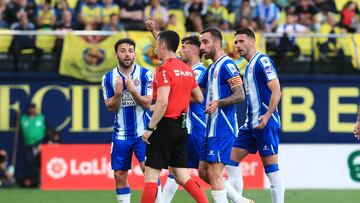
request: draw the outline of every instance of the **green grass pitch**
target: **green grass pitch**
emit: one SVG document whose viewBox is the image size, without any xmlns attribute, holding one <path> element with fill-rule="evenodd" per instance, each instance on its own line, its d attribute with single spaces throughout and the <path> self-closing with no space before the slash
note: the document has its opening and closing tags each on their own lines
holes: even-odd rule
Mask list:
<svg viewBox="0 0 360 203">
<path fill-rule="evenodd" d="M 37 189 L 0 189 L 0 203 L 116 203 L 115 193 L 112 191 L 44 191 Z M 360 190 L 287 190 L 285 200 L 286 203 L 360 203 Z M 258 203 L 271 203 L 270 194 L 269 190 L 245 190 L 244 195 L 255 200 Z M 173 203 L 188 203 L 195 202 L 185 191 L 177 191 Z M 140 202 L 141 191 L 132 191 L 132 202 Z M 208 198 L 210 199 L 210 192 L 207 191 Z"/>
</svg>

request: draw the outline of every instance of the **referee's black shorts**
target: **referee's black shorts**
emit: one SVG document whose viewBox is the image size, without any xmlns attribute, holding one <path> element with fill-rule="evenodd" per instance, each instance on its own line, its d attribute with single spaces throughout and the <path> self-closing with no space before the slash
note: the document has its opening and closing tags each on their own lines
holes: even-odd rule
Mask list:
<svg viewBox="0 0 360 203">
<path fill-rule="evenodd" d="M 187 128 L 181 128 L 181 119 L 176 120 L 167 118 L 162 118 L 158 124 L 156 129 L 150 137 L 149 140 L 150 144 L 147 145 L 146 150 L 145 165 L 157 169 L 166 169 L 170 166 L 180 168 L 187 168 Z"/>
</svg>

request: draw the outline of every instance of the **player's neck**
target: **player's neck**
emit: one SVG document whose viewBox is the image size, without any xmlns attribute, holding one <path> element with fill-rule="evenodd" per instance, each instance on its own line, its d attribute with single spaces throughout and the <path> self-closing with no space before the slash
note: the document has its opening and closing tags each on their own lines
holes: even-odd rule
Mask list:
<svg viewBox="0 0 360 203">
<path fill-rule="evenodd" d="M 171 58 L 176 58 L 176 54 L 172 52 L 169 52 L 165 53 L 162 60 L 163 62 Z"/>
<path fill-rule="evenodd" d="M 188 66 L 193 67 L 195 64 L 200 63 L 200 59 L 197 57 L 192 57 L 192 59 L 191 57 L 187 63 L 187 65 L 190 65 Z"/>
<path fill-rule="evenodd" d="M 249 53 L 249 54 L 245 56 L 245 58 L 249 63 L 251 59 L 254 55 L 255 55 L 257 51 L 254 49 L 252 49 Z"/>
<path fill-rule="evenodd" d="M 125 76 L 125 77 L 130 76 L 130 75 L 132 72 L 134 68 L 134 64 L 132 64 L 131 67 L 127 68 L 121 67 L 123 66 L 118 65 L 118 69 L 121 74 Z"/>
<path fill-rule="evenodd" d="M 221 57 L 226 53 L 223 51 L 225 50 L 221 49 L 217 51 L 216 52 L 213 58 L 212 59 L 213 63 L 214 63 Z"/>
</svg>

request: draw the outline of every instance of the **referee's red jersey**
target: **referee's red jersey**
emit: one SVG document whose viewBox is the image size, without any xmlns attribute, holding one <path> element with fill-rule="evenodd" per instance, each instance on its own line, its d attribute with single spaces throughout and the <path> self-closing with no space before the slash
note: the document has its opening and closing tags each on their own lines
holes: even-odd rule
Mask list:
<svg viewBox="0 0 360 203">
<path fill-rule="evenodd" d="M 157 67 L 153 84 L 153 99 L 156 100 L 157 98 L 157 90 L 159 87 L 168 86 L 170 87 L 170 92 L 169 96 L 168 105 L 164 117 L 169 118 L 176 119 L 180 117 L 182 112 L 186 112 L 189 106 L 192 88 L 193 89 L 199 86 L 197 83 L 192 70 L 189 66 L 180 60 L 175 58 L 170 58 L 165 61 L 161 66 Z"/>
</svg>

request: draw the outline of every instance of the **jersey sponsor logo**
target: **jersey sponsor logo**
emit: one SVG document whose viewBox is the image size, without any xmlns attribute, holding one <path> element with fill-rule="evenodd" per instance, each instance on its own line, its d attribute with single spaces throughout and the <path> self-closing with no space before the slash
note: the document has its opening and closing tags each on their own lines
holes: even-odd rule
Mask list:
<svg viewBox="0 0 360 203">
<path fill-rule="evenodd" d="M 123 91 L 121 101 L 122 107 L 126 107 L 135 106 L 137 105 L 134 99 L 128 89 L 127 89 Z"/>
<path fill-rule="evenodd" d="M 181 76 L 192 76 L 193 75 L 192 72 L 189 71 L 175 70 L 174 71 L 176 77 Z"/>
<path fill-rule="evenodd" d="M 140 84 L 140 82 L 139 78 L 136 78 L 134 81 L 134 85 L 137 86 L 141 85 Z"/>
</svg>

